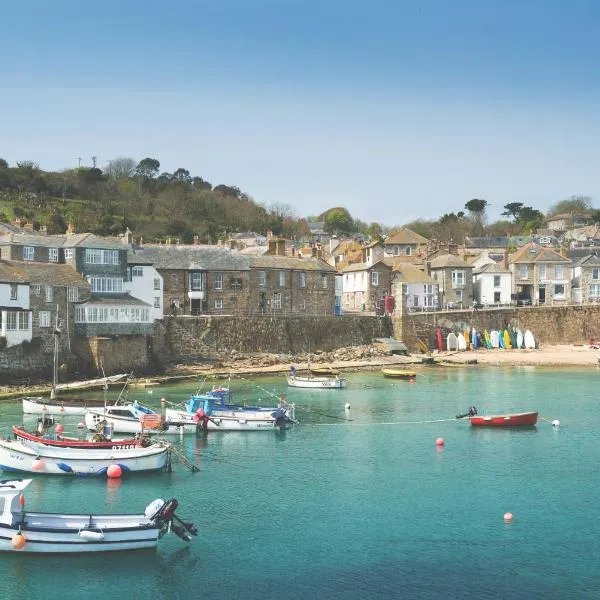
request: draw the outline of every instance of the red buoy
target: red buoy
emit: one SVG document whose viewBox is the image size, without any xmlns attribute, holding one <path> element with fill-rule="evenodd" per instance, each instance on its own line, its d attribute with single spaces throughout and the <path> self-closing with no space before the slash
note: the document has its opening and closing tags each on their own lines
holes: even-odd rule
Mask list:
<svg viewBox="0 0 600 600">
<path fill-rule="evenodd" d="M 441 447 L 443 447 L 445 442 L 444 438 L 440 438 L 442 437 L 436 439 L 436 446 Z"/>
<path fill-rule="evenodd" d="M 120 478 L 122 474 L 122 470 L 120 466 L 116 464 L 113 464 L 108 467 L 107 472 L 107 477 L 110 478 Z"/>
</svg>

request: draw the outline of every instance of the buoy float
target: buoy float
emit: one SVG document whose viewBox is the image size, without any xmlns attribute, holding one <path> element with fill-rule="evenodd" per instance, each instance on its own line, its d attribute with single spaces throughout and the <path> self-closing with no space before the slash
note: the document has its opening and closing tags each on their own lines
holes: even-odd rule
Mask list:
<svg viewBox="0 0 600 600">
<path fill-rule="evenodd" d="M 62 434 L 64 431 L 64 426 L 60 423 L 55 426 L 55 433 L 58 434 Z"/>
<path fill-rule="evenodd" d="M 414 377 L 410 377 L 409 379 L 409 383 L 412 384 L 416 383 L 415 382 L 415 381 Z"/>
<path fill-rule="evenodd" d="M 348 410 L 350 410 L 351 406 L 350 403 L 346 403 L 345 405 L 345 409 Z"/>
<path fill-rule="evenodd" d="M 110 478 L 120 478 L 122 474 L 122 470 L 120 466 L 116 464 L 113 464 L 108 467 L 107 472 L 107 477 Z"/>
<path fill-rule="evenodd" d="M 40 458 L 38 457 L 34 459 L 33 458 L 32 465 L 33 470 L 38 471 L 42 470 L 44 466 L 44 461 Z"/>
<path fill-rule="evenodd" d="M 512 522 L 513 518 L 513 514 L 510 512 L 506 512 L 504 515 L 504 521 L 507 522 Z"/>
<path fill-rule="evenodd" d="M 80 429 L 84 429 L 86 427 L 84 422 L 80 422 L 77 424 L 77 428 Z"/>
<path fill-rule="evenodd" d="M 555 428 L 560 426 L 560 421 L 557 419 L 556 419 L 552 421 L 552 426 L 555 427 Z"/>
<path fill-rule="evenodd" d="M 442 439 L 441 437 L 436 439 L 436 445 L 437 447 L 441 447 L 444 446 L 445 441 L 443 437 Z"/>
<path fill-rule="evenodd" d="M 17 550 L 21 550 L 26 544 L 27 540 L 25 536 L 19 531 L 12 537 L 11 542 L 13 548 Z"/>
<path fill-rule="evenodd" d="M 19 502 L 22 509 L 24 509 L 25 505 L 25 498 L 23 494 L 20 494 L 19 498 Z"/>
</svg>

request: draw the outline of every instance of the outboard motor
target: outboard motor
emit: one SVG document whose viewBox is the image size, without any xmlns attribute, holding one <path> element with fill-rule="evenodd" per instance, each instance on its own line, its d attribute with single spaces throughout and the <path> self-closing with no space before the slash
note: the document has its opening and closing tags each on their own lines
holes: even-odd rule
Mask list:
<svg viewBox="0 0 600 600">
<path fill-rule="evenodd" d="M 289 422 L 289 418 L 287 416 L 287 412 L 284 407 L 280 407 L 271 414 L 275 419 L 275 426 L 281 428 L 285 428 Z"/>
<path fill-rule="evenodd" d="M 461 414 L 456 416 L 456 419 L 461 419 L 467 417 L 472 417 L 478 414 L 476 408 L 473 404 L 472 406 L 470 406 L 467 413 Z"/>
</svg>

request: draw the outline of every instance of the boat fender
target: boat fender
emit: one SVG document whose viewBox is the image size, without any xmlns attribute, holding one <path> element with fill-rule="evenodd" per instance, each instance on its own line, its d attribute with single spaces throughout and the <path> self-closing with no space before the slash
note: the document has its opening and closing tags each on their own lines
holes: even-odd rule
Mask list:
<svg viewBox="0 0 600 600">
<path fill-rule="evenodd" d="M 150 519 L 154 518 L 159 511 L 165 503 L 164 499 L 157 498 L 148 505 L 145 510 L 144 513 L 145 516 Z"/>
<path fill-rule="evenodd" d="M 121 470 L 123 473 L 131 471 L 130 470 L 130 468 L 126 465 L 119 463 L 116 464 L 121 468 Z"/>
<path fill-rule="evenodd" d="M 99 541 L 104 539 L 104 533 L 100 530 L 95 530 L 83 529 L 79 531 L 79 536 L 86 541 Z"/>
<path fill-rule="evenodd" d="M 73 473 L 73 469 L 68 465 L 64 463 L 60 462 L 61 463 L 57 463 L 58 468 L 65 472 L 69 473 Z"/>
</svg>

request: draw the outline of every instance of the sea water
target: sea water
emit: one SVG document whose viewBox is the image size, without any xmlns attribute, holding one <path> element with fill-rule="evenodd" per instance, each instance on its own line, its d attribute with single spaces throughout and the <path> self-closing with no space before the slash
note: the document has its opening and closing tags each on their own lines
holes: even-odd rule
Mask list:
<svg viewBox="0 0 600 600">
<path fill-rule="evenodd" d="M 0 574 L 6 598 L 281 598 L 426 598 L 600 598 L 600 513 L 598 371 L 475 367 L 467 368 L 422 368 L 414 383 L 387 379 L 374 372 L 349 373 L 347 390 L 286 390 L 283 376 L 231 382 L 238 399 L 275 405 L 281 391 L 295 404 L 300 426 L 286 432 L 219 432 L 173 439 L 200 469 L 196 474 L 176 463 L 171 474 L 133 475 L 116 481 L 38 475 L 26 491 L 26 506 L 34 510 L 86 512 L 140 512 L 156 497 L 179 499 L 179 515 L 197 525 L 200 535 L 188 544 L 171 534 L 161 539 L 158 551 L 69 555 L 31 555 L 10 553 L 0 556 Z M 481 413 L 536 410 L 542 415 L 536 428 L 527 430 L 490 430 L 473 428 L 454 417 L 474 404 Z M 133 390 L 129 396 L 158 408 L 161 396 L 174 404 L 187 399 L 197 383 Z M 0 406 L 2 434 L 24 419 L 15 401 Z M 69 419 L 65 427 L 73 432 L 79 419 Z M 512 523 L 503 522 L 506 511 L 514 514 Z M 445 446 L 435 446 L 441 436 Z"/>
</svg>

